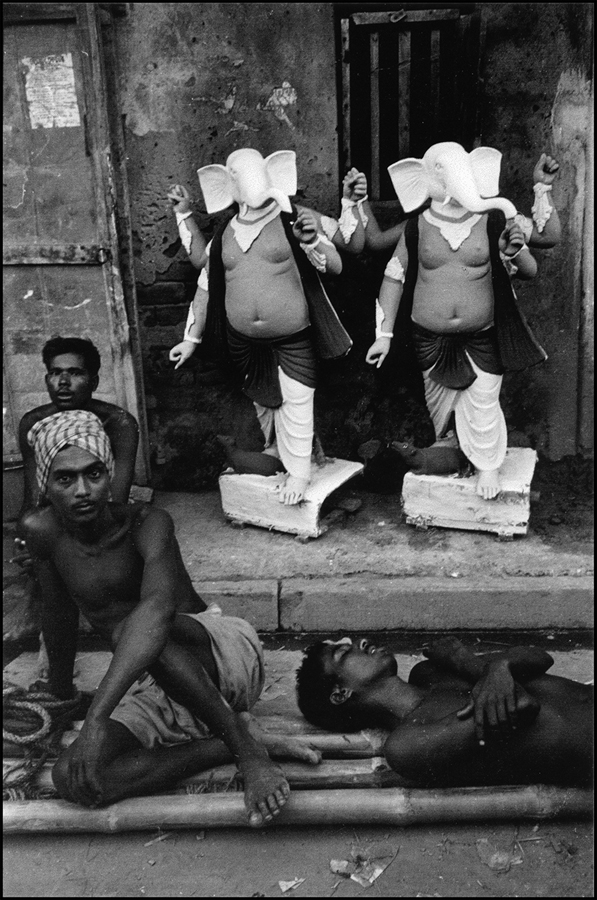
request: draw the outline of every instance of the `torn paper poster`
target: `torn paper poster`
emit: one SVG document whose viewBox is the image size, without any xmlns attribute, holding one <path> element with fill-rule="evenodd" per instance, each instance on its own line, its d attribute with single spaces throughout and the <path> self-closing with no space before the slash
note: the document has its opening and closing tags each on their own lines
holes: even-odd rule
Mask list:
<svg viewBox="0 0 597 900">
<path fill-rule="evenodd" d="M 29 111 L 29 115 L 32 128 L 60 128 L 80 126 L 81 122 L 77 100 L 72 54 L 65 53 L 37 58 L 23 58 L 22 62 L 26 69 L 25 90 Z"/>
</svg>

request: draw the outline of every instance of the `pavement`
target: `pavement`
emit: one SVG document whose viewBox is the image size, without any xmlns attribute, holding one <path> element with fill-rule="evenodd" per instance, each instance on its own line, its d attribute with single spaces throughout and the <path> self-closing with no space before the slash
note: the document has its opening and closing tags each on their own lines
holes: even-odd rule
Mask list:
<svg viewBox="0 0 597 900">
<path fill-rule="evenodd" d="M 433 527 L 423 531 L 403 521 L 399 495 L 378 494 L 354 486 L 357 479 L 337 491 L 328 501 L 330 511 L 345 499 L 362 501 L 358 511 L 341 516 L 321 537 L 305 541 L 288 534 L 250 525 L 236 527 L 225 521 L 218 491 L 186 493 L 155 492 L 153 503 L 171 513 L 185 564 L 198 591 L 208 602 L 217 601 L 226 613 L 245 616 L 259 631 L 297 633 L 348 631 L 507 630 L 591 629 L 593 625 L 593 543 L 578 539 L 578 533 L 534 532 L 532 511 L 529 533 L 503 542 L 495 534 Z"/>
</svg>

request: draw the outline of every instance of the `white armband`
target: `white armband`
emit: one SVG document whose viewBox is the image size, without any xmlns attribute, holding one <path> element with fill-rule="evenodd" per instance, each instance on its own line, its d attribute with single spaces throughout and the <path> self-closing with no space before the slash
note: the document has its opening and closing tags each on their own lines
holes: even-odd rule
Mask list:
<svg viewBox="0 0 597 900">
<path fill-rule="evenodd" d="M 187 213 L 183 213 L 175 212 L 175 215 L 181 241 L 185 250 L 189 255 L 192 243 L 192 234 L 185 222 L 186 219 L 192 216 L 192 211 L 188 211 Z"/>
<path fill-rule="evenodd" d="M 184 335 L 183 340 L 191 342 L 195 344 L 199 344 L 202 342 L 202 338 L 196 338 L 189 335 L 190 328 L 194 325 L 196 321 L 193 308 L 193 302 L 190 303 L 187 319 L 185 326 Z"/>
<path fill-rule="evenodd" d="M 376 317 L 375 336 L 376 340 L 381 337 L 393 338 L 393 332 L 387 332 L 383 331 L 383 324 L 385 317 L 384 311 L 379 303 L 379 299 L 376 299 Z"/>
<path fill-rule="evenodd" d="M 318 233 L 316 240 L 309 244 L 300 242 L 300 246 L 313 266 L 319 271 L 325 272 L 327 267 L 327 259 L 325 254 L 316 251 L 316 247 L 321 243 L 325 245 L 334 246 L 329 239 L 323 235 Z"/>
<path fill-rule="evenodd" d="M 404 283 L 405 279 L 405 271 L 398 257 L 393 256 L 389 261 L 384 271 L 384 276 L 393 280 Z"/>
<path fill-rule="evenodd" d="M 548 194 L 552 189 L 552 185 L 547 185 L 543 183 L 536 183 L 533 188 L 535 195 L 535 201 L 532 208 L 532 216 L 539 232 L 541 233 L 550 217 L 553 208 L 549 200 Z"/>
<path fill-rule="evenodd" d="M 353 201 L 346 198 L 342 198 L 341 203 L 342 210 L 339 222 L 340 230 L 345 243 L 348 244 L 358 224 L 357 220 L 352 209 L 356 206 L 362 223 L 365 229 L 368 222 L 368 218 L 362 208 L 362 204 L 367 198 L 366 196 L 358 201 Z"/>
<path fill-rule="evenodd" d="M 320 224 L 325 235 L 331 240 L 336 233 L 339 227 L 339 222 L 335 219 L 325 215 L 320 216 Z"/>
<path fill-rule="evenodd" d="M 197 282 L 197 286 L 203 290 L 208 291 L 208 273 L 206 268 L 204 267 L 200 274 Z"/>
</svg>

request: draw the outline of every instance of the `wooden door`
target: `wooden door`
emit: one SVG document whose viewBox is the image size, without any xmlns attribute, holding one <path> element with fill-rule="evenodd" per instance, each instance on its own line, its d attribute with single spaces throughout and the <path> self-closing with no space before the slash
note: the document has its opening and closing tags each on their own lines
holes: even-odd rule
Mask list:
<svg viewBox="0 0 597 900">
<path fill-rule="evenodd" d="M 391 163 L 406 157 L 421 157 L 429 146 L 440 141 L 454 140 L 471 150 L 478 135 L 477 120 L 477 96 L 481 47 L 481 23 L 479 13 L 464 14 L 459 8 L 448 8 L 367 12 L 364 5 L 362 10 L 340 16 L 342 107 L 341 125 L 342 171 L 354 165 L 367 174 L 370 198 L 374 201 L 396 201 L 387 168 Z"/>
<path fill-rule="evenodd" d="M 117 208 L 101 40 L 99 4 L 4 4 L 4 243 L 3 247 L 4 315 L 3 359 L 4 371 L 4 457 L 18 455 L 16 436 L 19 419 L 27 410 L 47 401 L 41 352 L 42 345 L 53 335 L 88 337 L 101 353 L 100 382 L 96 397 L 124 407 L 140 421 L 141 438 L 136 470 L 136 483 L 147 483 L 148 470 L 147 436 L 138 350 L 131 338 L 136 329 L 134 306 L 125 302 L 117 226 Z"/>
</svg>

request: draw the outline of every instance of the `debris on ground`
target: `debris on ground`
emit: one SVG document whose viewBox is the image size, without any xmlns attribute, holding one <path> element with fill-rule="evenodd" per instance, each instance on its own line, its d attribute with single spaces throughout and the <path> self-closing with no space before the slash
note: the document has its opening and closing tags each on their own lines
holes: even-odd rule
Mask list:
<svg viewBox="0 0 597 900">
<path fill-rule="evenodd" d="M 505 873 L 509 871 L 511 866 L 522 864 L 523 858 L 519 850 L 513 849 L 501 849 L 496 845 L 492 844 L 488 839 L 483 838 L 476 841 L 477 852 L 482 862 L 495 871 L 499 873 Z"/>
<path fill-rule="evenodd" d="M 279 881 L 278 883 L 282 892 L 285 893 L 296 888 L 305 881 L 305 878 L 298 878 L 298 877 L 291 881 Z"/>
<path fill-rule="evenodd" d="M 354 843 L 351 849 L 351 859 L 340 860 L 336 859 L 330 860 L 330 870 L 335 874 L 353 880 L 365 888 L 370 886 L 388 867 L 397 855 L 399 848 L 394 851 L 390 846 L 381 844 L 376 850 L 375 845 L 362 846 Z"/>
</svg>

